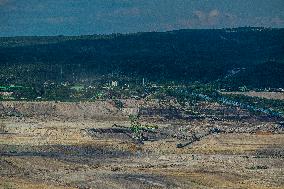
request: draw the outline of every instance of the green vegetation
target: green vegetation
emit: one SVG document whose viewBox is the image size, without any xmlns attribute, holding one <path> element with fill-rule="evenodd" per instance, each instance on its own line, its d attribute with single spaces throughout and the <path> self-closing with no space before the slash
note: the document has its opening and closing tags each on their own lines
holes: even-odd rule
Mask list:
<svg viewBox="0 0 284 189">
<path fill-rule="evenodd" d="M 150 125 L 146 124 L 144 125 L 139 122 L 139 116 L 131 115 L 130 114 L 129 119 L 131 123 L 130 129 L 134 134 L 134 138 L 138 140 L 142 140 L 141 141 L 145 140 L 145 136 L 142 134 L 146 131 L 148 132 L 152 132 L 157 129 L 158 129 L 158 126 L 154 125 Z"/>
<path fill-rule="evenodd" d="M 163 102 L 174 98 L 189 114 L 197 114 L 192 107 L 198 102 L 204 101 L 217 102 L 248 109 L 253 111 L 266 113 L 274 115 L 283 115 L 283 101 L 277 100 L 270 100 L 234 95 L 222 95 L 217 91 L 241 91 L 254 90 L 259 91 L 269 88 L 273 90 L 281 90 L 284 86 L 284 36 L 284 29 L 243 28 L 235 29 L 203 30 L 183 30 L 168 32 L 157 32 L 130 34 L 97 35 L 83 36 L 28 37 L 0 38 L 0 100 L 57 101 L 90 101 L 111 99 L 116 107 L 121 110 L 124 106 L 121 99 L 158 99 Z M 132 121 L 133 129 L 138 131 L 141 126 L 136 121 Z"/>
<path fill-rule="evenodd" d="M 282 100 L 267 99 L 256 97 L 251 97 L 243 95 L 222 95 L 225 97 L 229 100 L 231 100 L 237 102 L 238 102 L 239 105 L 245 105 L 250 107 L 249 109 L 258 111 L 264 113 L 270 113 L 278 115 L 284 115 L 284 101 Z"/>
<path fill-rule="evenodd" d="M 284 29 L 243 28 L 235 29 L 205 30 L 183 30 L 168 32 L 152 32 L 148 33 L 81 36 L 29 37 L 0 38 L 0 84 L 4 85 L 17 84 L 27 86 L 43 84 L 44 82 L 49 81 L 59 84 L 63 82 L 78 83 L 90 83 L 110 76 L 116 79 L 125 81 L 130 79 L 134 83 L 145 78 L 149 81 L 165 84 L 172 81 L 187 84 L 196 81 L 204 83 L 213 83 L 220 88 L 224 88 L 228 90 L 234 90 L 245 85 L 251 88 L 262 88 L 269 87 L 276 88 L 283 87 L 284 79 L 284 55 L 283 51 L 284 37 Z"/>
</svg>

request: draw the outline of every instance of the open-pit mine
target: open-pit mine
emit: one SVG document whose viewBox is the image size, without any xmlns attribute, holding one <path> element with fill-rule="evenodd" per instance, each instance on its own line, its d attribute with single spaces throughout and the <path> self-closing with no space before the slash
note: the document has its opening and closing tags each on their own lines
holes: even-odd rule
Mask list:
<svg viewBox="0 0 284 189">
<path fill-rule="evenodd" d="M 279 189 L 284 187 L 284 128 L 282 118 L 274 117 L 262 114 L 256 114 L 240 108 L 222 105 L 217 103 L 203 102 L 188 110 L 184 110 L 174 99 L 166 104 L 158 100 L 137 100 L 131 99 L 122 101 L 124 108 L 117 108 L 112 100 L 89 102 L 0 102 L 0 120 L 0 189 L 34 189 L 38 188 L 47 189 L 63 188 L 72 189 L 78 188 L 83 189 L 127 188 L 131 189 L 158 188 L 180 189 L 201 188 L 244 188 L 257 189 L 272 188 Z M 135 124 L 140 125 L 141 131 L 135 130 Z M 131 120 L 128 116 L 136 116 L 136 120 Z"/>
</svg>

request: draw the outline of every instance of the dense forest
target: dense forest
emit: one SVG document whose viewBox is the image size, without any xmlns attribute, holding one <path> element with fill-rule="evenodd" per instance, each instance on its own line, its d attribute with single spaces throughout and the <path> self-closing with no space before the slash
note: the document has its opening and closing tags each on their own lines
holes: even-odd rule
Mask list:
<svg viewBox="0 0 284 189">
<path fill-rule="evenodd" d="M 91 80 L 107 75 L 128 78 L 145 78 L 150 81 L 160 82 L 173 81 L 185 83 L 197 81 L 207 83 L 216 83 L 221 88 L 236 88 L 244 85 L 257 88 L 273 87 L 275 88 L 284 87 L 284 29 L 274 29 L 245 27 L 247 28 L 198 30 L 182 30 L 166 32 L 153 32 L 130 34 L 97 35 L 79 36 L 27 37 L 6 37 L 0 38 L 0 82 L 4 84 L 22 84 L 26 82 L 42 83 L 48 80 L 56 81 Z"/>
</svg>

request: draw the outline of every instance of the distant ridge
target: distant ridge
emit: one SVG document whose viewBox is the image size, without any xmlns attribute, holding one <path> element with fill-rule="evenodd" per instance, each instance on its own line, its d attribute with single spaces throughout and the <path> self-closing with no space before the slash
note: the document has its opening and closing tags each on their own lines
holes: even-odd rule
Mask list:
<svg viewBox="0 0 284 189">
<path fill-rule="evenodd" d="M 70 74 L 74 74 L 74 70 L 77 77 L 91 78 L 100 75 L 114 74 L 128 77 L 145 78 L 156 81 L 167 81 L 190 82 L 195 81 L 210 82 L 222 79 L 228 74 L 228 71 L 237 68 L 246 68 L 246 71 L 236 76 L 248 79 L 235 79 L 225 82 L 234 82 L 236 86 L 244 84 L 254 86 L 262 86 L 253 81 L 255 78 L 259 82 L 260 77 L 265 75 L 271 82 L 274 87 L 284 87 L 283 77 L 277 78 L 283 72 L 284 52 L 284 29 L 259 28 L 246 27 L 242 28 L 220 29 L 179 30 L 164 32 L 150 32 L 130 34 L 95 35 L 77 36 L 21 37 L 8 37 L 0 38 L 0 64 L 2 68 L 11 66 L 28 65 L 41 65 L 33 73 L 39 82 L 45 80 L 36 72 L 49 72 L 45 66 L 51 65 L 63 67 L 65 79 L 71 78 Z M 270 61 L 277 66 L 279 72 L 273 77 L 275 70 L 270 74 L 271 69 L 266 69 L 266 74 L 250 74 L 250 72 L 262 71 L 259 66 L 267 64 L 269 68 Z M 53 78 L 57 78 L 58 72 L 49 73 Z M 17 81 L 16 77 L 12 80 Z M 266 82 L 265 86 L 270 84 Z M 42 71 L 38 70 L 41 67 Z"/>
</svg>

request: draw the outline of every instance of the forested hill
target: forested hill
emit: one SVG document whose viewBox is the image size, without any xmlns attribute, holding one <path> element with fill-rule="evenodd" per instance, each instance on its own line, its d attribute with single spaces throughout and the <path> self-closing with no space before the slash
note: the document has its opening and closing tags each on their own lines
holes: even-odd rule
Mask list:
<svg viewBox="0 0 284 189">
<path fill-rule="evenodd" d="M 154 32 L 131 34 L 96 35 L 82 36 L 65 36 L 43 37 L 22 37 L 0 38 L 0 64 L 3 70 L 10 66 L 17 67 L 25 65 L 39 65 L 46 71 L 45 66 L 56 65 L 60 65 L 63 69 L 65 76 L 72 73 L 84 72 L 83 76 L 89 78 L 95 75 L 100 75 L 113 73 L 133 77 L 144 77 L 150 80 L 165 81 L 163 80 L 188 81 L 196 81 L 209 82 L 217 80 L 229 83 L 242 81 L 236 85 L 244 84 L 259 87 L 264 87 L 269 84 L 272 87 L 283 87 L 284 83 L 284 29 L 247 28 L 206 30 L 182 30 L 167 32 Z M 271 64 L 278 69 L 261 69 L 267 67 Z M 266 82 L 259 81 L 260 79 L 268 81 Z M 275 71 L 277 71 L 277 75 L 273 75 Z M 233 72 L 239 69 L 242 71 Z M 251 72 L 258 72 L 253 75 Z M 38 75 L 35 71 L 34 75 Z"/>
</svg>

